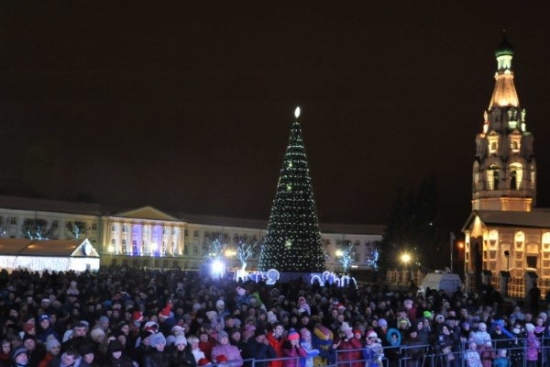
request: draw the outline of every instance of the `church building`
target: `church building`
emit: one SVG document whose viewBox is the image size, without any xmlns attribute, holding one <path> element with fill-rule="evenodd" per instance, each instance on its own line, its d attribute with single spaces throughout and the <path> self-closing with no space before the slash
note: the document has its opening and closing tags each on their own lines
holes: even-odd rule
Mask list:
<svg viewBox="0 0 550 367">
<path fill-rule="evenodd" d="M 476 284 L 480 286 L 482 273 L 491 274 L 494 278 L 504 272 L 513 278 L 523 278 L 528 273 L 537 278 L 550 278 L 550 209 L 536 208 L 537 188 L 537 169 L 534 152 L 533 136 L 528 130 L 526 111 L 521 105 L 515 88 L 512 64 L 514 49 L 504 36 L 503 41 L 498 47 L 495 53 L 497 64 L 494 89 L 488 108 L 483 114 L 484 118 L 481 132 L 476 136 L 476 148 L 472 178 L 472 211 L 463 228 L 465 235 L 465 243 L 464 254 L 466 275 L 474 279 Z"/>
</svg>

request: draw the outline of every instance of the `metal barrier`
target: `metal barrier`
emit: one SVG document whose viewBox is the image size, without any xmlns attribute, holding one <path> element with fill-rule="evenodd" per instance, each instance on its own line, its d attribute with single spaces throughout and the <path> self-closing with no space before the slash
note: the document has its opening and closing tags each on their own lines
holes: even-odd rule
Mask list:
<svg viewBox="0 0 550 367">
<path fill-rule="evenodd" d="M 466 360 L 469 351 L 466 343 L 462 343 L 448 350 L 439 346 L 428 345 L 387 347 L 383 348 L 383 357 L 374 359 L 364 358 L 365 348 L 358 349 L 336 350 L 336 363 L 314 363 L 314 367 L 422 367 L 471 367 Z M 534 348 L 528 346 L 527 339 L 505 339 L 493 340 L 490 348 L 485 346 L 478 346 L 479 359 L 483 366 L 489 365 L 493 367 L 493 361 L 498 355 L 498 350 L 504 349 L 507 351 L 505 359 L 510 362 L 509 367 L 550 367 L 550 338 L 540 339 L 540 345 Z M 243 367 L 270 367 L 270 362 L 281 361 L 283 367 L 291 366 L 304 367 L 304 358 L 319 358 L 317 357 L 287 357 L 272 359 L 243 359 Z M 236 367 L 236 364 L 229 362 L 212 365 L 214 366 L 223 367 Z M 533 354 L 537 356 L 537 360 L 530 360 Z M 356 358 L 349 359 L 355 352 Z M 346 359 L 342 356 L 346 352 Z"/>
</svg>

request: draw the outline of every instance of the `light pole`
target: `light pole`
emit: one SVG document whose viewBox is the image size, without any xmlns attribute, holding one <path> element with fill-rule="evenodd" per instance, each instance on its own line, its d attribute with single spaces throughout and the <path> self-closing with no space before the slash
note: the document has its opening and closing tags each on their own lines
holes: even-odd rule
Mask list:
<svg viewBox="0 0 550 367">
<path fill-rule="evenodd" d="M 113 257 L 114 248 L 113 245 L 109 245 L 108 247 L 108 251 L 110 255 L 110 264 L 108 265 L 112 265 Z"/>
<path fill-rule="evenodd" d="M 411 259 L 411 258 L 410 254 L 406 253 L 402 253 L 404 254 L 401 254 L 400 259 L 405 265 L 406 269 L 406 273 L 409 278 L 409 282 L 412 278 L 412 276 L 409 270 L 408 265 Z"/>
</svg>

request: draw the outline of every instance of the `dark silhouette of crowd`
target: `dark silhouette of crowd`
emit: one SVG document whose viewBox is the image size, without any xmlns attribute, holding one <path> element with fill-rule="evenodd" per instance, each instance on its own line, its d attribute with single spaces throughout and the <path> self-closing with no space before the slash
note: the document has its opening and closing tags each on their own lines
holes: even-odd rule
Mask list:
<svg viewBox="0 0 550 367">
<path fill-rule="evenodd" d="M 262 367 L 309 367 L 333 365 L 341 367 L 396 367 L 404 362 L 409 367 L 422 367 L 428 365 L 427 358 L 435 358 L 442 366 L 503 367 L 519 365 L 526 361 L 529 367 L 540 366 L 548 361 L 549 321 L 546 311 L 534 314 L 513 303 L 507 303 L 490 287 L 467 295 L 459 288 L 451 296 L 442 291 L 390 290 L 376 284 L 345 286 L 309 284 L 299 280 L 272 285 L 223 279 L 211 279 L 198 273 L 179 270 L 148 270 L 109 266 L 97 272 L 32 273 L 26 271 L 0 272 L 0 366 L 78 367 L 103 366 L 190 367 L 212 365 L 227 367 L 255 366 Z"/>
</svg>

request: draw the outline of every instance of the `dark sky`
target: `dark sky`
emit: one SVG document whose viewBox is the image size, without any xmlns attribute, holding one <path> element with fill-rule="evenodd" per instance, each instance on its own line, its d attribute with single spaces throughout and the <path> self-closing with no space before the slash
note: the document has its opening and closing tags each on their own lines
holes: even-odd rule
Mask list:
<svg viewBox="0 0 550 367">
<path fill-rule="evenodd" d="M 302 124 L 320 218 L 324 222 L 382 224 L 399 187 L 416 189 L 421 181 L 434 174 L 438 187 L 442 219 L 457 231 L 469 215 L 475 135 L 480 132 L 494 84 L 495 61 L 493 52 L 505 27 L 516 52 L 513 66 L 521 104 L 527 111 L 528 129 L 534 133 L 539 177 L 539 205 L 550 207 L 550 139 L 549 118 L 550 84 L 549 1 L 320 1 L 5 1 L 0 2 L 0 103 L 1 149 L 0 191 L 5 194 L 28 195 L 70 199 L 83 192 L 108 205 L 133 206 L 152 205 L 164 210 L 263 219 L 268 218 L 296 104 L 302 107 Z"/>
</svg>

